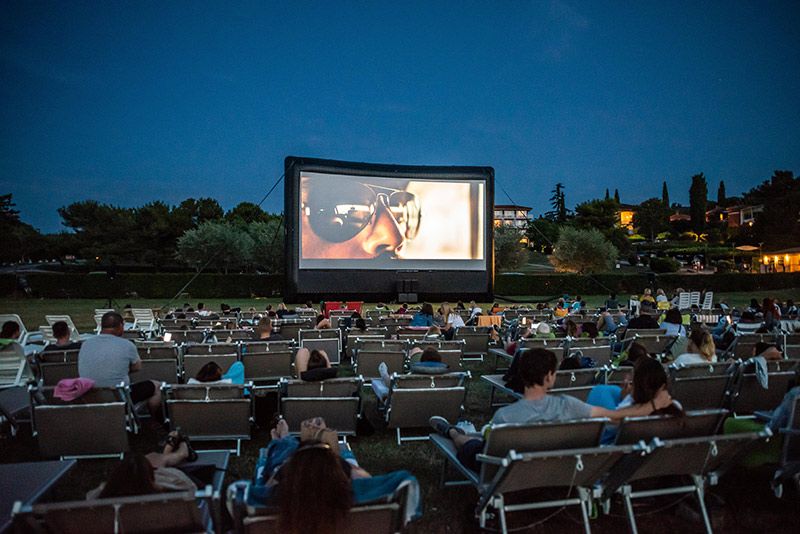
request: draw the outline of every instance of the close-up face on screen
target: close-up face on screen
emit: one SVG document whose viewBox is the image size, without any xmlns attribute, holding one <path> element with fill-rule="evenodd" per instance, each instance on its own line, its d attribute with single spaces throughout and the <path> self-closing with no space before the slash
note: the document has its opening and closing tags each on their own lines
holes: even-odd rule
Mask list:
<svg viewBox="0 0 800 534">
<path fill-rule="evenodd" d="M 359 268 L 370 267 L 388 269 L 483 269 L 485 265 L 484 235 L 485 183 L 480 180 L 413 179 L 344 175 L 310 172 L 301 172 L 300 177 L 300 255 L 299 268 Z"/>
</svg>

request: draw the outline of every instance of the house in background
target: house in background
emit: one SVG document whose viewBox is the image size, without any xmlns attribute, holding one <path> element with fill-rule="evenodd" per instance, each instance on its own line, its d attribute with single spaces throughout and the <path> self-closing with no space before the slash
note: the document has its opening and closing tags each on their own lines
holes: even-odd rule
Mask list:
<svg viewBox="0 0 800 534">
<path fill-rule="evenodd" d="M 516 205 L 494 205 L 494 227 L 506 226 L 510 226 L 524 231 L 527 226 L 529 220 L 528 215 L 532 208 L 524 206 Z"/>
<path fill-rule="evenodd" d="M 752 226 L 755 220 L 755 215 L 764 211 L 764 205 L 738 205 L 727 208 L 725 218 L 728 224 L 728 228 L 732 230 L 745 226 Z"/>
<path fill-rule="evenodd" d="M 618 223 L 619 227 L 628 230 L 630 234 L 634 232 L 633 222 L 633 218 L 639 206 L 628 204 L 620 204 L 618 212 Z"/>
<path fill-rule="evenodd" d="M 763 254 L 762 261 L 763 266 L 760 272 L 800 272 L 800 246 Z"/>
</svg>

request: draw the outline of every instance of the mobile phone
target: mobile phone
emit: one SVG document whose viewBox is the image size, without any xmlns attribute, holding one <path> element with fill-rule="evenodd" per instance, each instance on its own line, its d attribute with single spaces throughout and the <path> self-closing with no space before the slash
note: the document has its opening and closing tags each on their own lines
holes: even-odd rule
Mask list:
<svg viewBox="0 0 800 534">
<path fill-rule="evenodd" d="M 165 342 L 170 342 L 172 339 L 172 335 L 170 332 L 166 332 L 163 337 Z"/>
</svg>

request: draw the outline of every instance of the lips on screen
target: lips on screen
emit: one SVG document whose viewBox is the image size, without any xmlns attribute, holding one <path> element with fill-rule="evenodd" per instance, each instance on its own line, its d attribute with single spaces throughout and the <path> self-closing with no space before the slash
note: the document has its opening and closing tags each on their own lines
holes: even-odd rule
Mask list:
<svg viewBox="0 0 800 534">
<path fill-rule="evenodd" d="M 485 184 L 482 180 L 412 179 L 303 172 L 300 177 L 300 207 L 299 211 L 300 249 L 300 268 L 337 268 L 370 267 L 380 268 L 481 269 L 485 268 Z"/>
</svg>

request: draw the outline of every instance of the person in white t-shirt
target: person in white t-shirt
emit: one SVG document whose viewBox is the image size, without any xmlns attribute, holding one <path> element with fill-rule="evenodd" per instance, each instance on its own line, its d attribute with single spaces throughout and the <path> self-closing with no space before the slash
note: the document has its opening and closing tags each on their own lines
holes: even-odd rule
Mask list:
<svg viewBox="0 0 800 534">
<path fill-rule="evenodd" d="M 456 329 L 465 326 L 463 318 L 453 310 L 449 303 L 444 302 L 441 307 L 444 326 L 441 327 L 441 331 L 447 340 L 452 340 Z"/>
<path fill-rule="evenodd" d="M 717 361 L 714 342 L 710 333 L 703 329 L 693 329 L 689 337 L 689 341 L 688 352 L 682 354 L 677 357 L 674 362 L 677 365 L 707 364 Z"/>
</svg>

